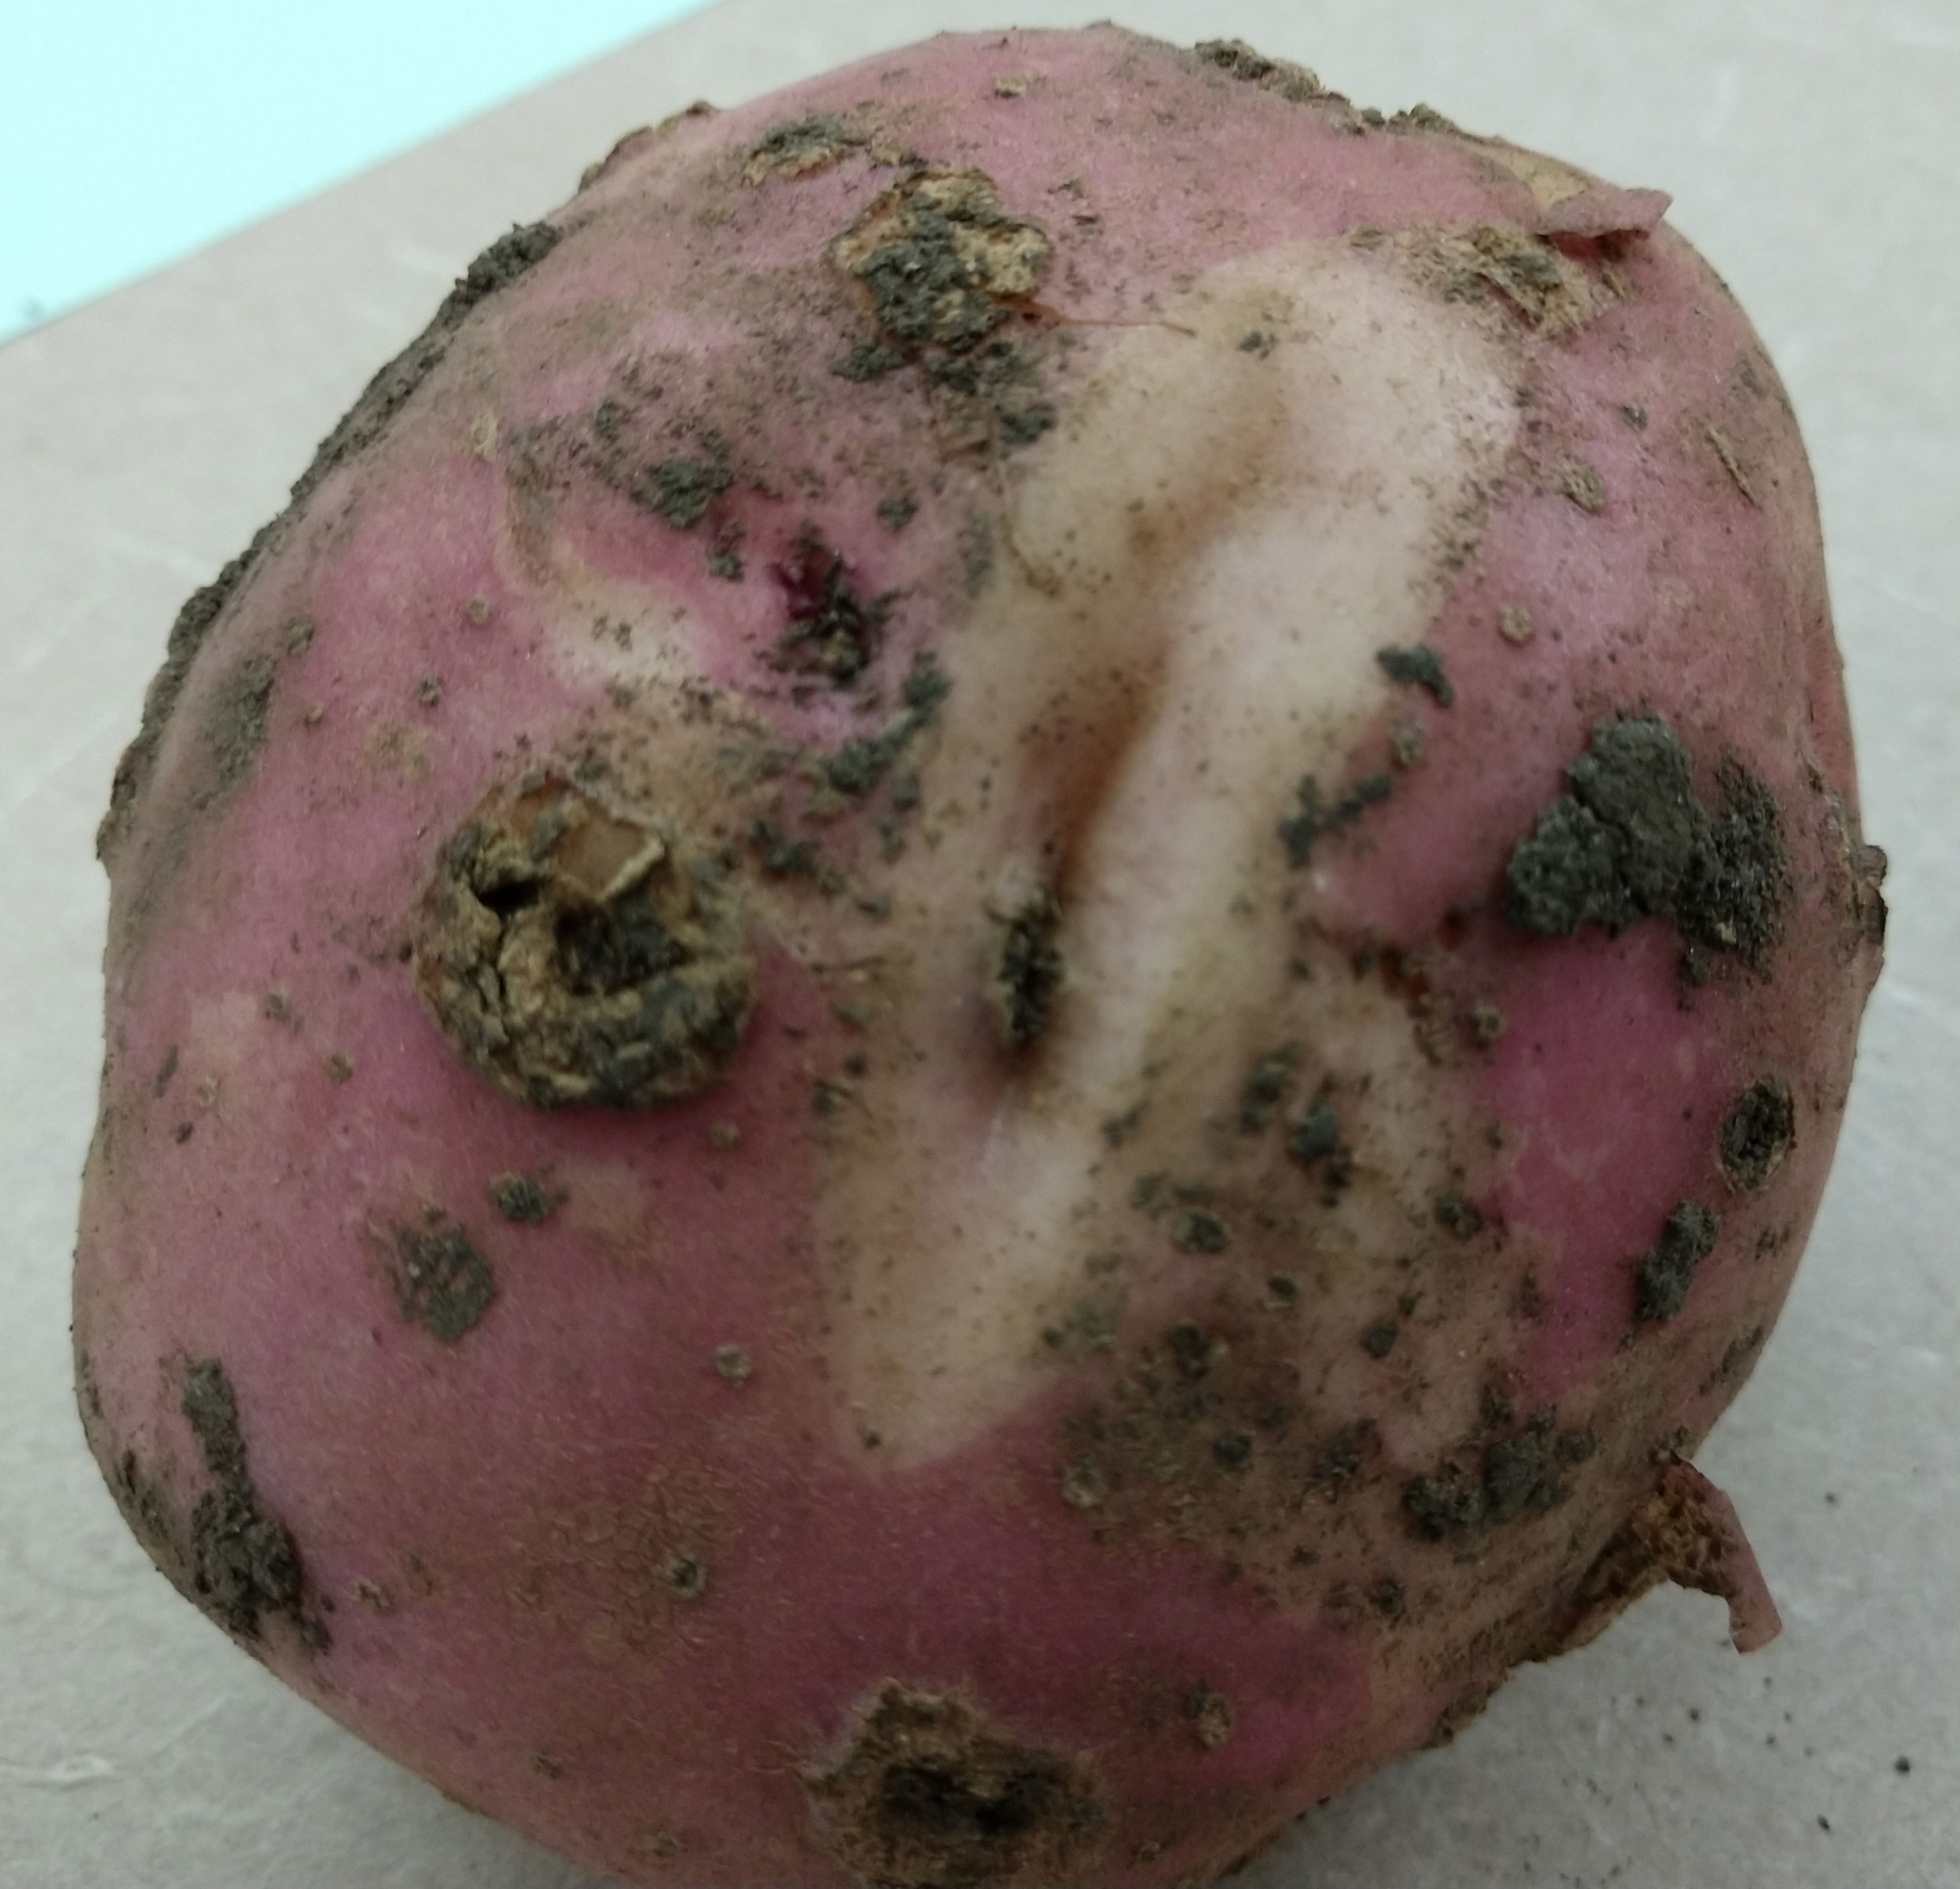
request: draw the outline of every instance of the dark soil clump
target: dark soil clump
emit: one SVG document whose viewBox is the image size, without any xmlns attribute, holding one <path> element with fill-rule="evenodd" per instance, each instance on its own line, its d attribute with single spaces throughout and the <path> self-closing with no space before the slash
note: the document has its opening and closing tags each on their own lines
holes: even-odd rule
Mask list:
<svg viewBox="0 0 1960 1889">
<path fill-rule="evenodd" d="M 1732 760 L 1721 770 L 1723 809 L 1713 814 L 1695 796 L 1687 754 L 1671 727 L 1658 715 L 1598 723 L 1588 751 L 1566 770 L 1572 789 L 1541 814 L 1534 832 L 1515 848 L 1507 872 L 1506 915 L 1515 925 L 1547 936 L 1568 937 L 1590 923 L 1617 932 L 1643 915 L 1671 917 L 1689 947 L 1683 971 L 1693 982 L 1705 975 L 1706 953 L 1730 952 L 1764 975 L 1780 934 L 1791 880 L 1772 796 L 1748 770 Z"/>
</svg>

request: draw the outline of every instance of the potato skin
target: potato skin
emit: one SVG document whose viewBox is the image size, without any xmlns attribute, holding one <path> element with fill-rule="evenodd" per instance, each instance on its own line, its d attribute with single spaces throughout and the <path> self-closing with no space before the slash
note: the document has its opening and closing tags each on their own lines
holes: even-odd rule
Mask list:
<svg viewBox="0 0 1960 1889">
<path fill-rule="evenodd" d="M 561 212 L 496 245 L 325 445 L 286 512 L 183 614 L 105 821 L 107 1053 L 78 1245 L 74 1334 L 84 1425 L 122 1509 L 166 1575 L 289 1684 L 453 1796 L 632 1883 L 1174 1883 L 1215 1876 L 1318 1800 L 1462 1721 L 1518 1662 L 1581 1641 L 1662 1575 L 1727 1594 L 1740 1645 L 1773 1619 L 1736 1523 L 1684 1462 L 1748 1374 L 1786 1293 L 1827 1175 L 1882 933 L 1882 856 L 1864 843 L 1809 474 L 1788 397 L 1733 298 L 1659 214 L 1664 205 L 1416 112 L 1385 121 L 1236 45 L 1187 51 L 1108 27 L 941 38 L 724 114 L 699 107 L 623 140 Z"/>
</svg>

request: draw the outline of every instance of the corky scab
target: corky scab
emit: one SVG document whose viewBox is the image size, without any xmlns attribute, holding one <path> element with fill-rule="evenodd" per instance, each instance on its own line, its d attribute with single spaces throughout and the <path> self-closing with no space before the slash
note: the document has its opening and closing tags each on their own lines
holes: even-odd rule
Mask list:
<svg viewBox="0 0 1960 1889">
<path fill-rule="evenodd" d="M 985 1884 L 1078 1880 L 1098 1851 L 1109 1818 L 1100 1780 L 1091 1759 L 1020 1739 L 993 1721 L 961 1693 L 931 1693 L 890 1679 L 862 1711 L 840 1757 L 802 1768 L 801 1781 L 830 1854 L 858 1880 L 924 1889 L 982 1889 Z"/>
<path fill-rule="evenodd" d="M 1296 810 L 1279 821 L 1277 830 L 1292 867 L 1303 867 L 1310 861 L 1315 842 L 1324 835 L 1339 831 L 1358 818 L 1367 807 L 1387 800 L 1393 789 L 1392 777 L 1379 770 L 1362 776 L 1330 803 L 1323 802 L 1316 777 L 1303 776 L 1296 787 Z"/>
<path fill-rule="evenodd" d="M 1426 689 L 1442 707 L 1454 704 L 1454 690 L 1446 675 L 1441 654 L 1428 644 L 1418 644 L 1410 647 L 1385 647 L 1377 652 L 1377 662 L 1391 680 L 1406 686 L 1417 686 Z"/>
<path fill-rule="evenodd" d="M 1260 1134 L 1268 1126 L 1292 1085 L 1299 1056 L 1298 1047 L 1288 1046 L 1260 1058 L 1241 1087 L 1237 1120 L 1241 1131 L 1248 1134 Z"/>
<path fill-rule="evenodd" d="M 819 112 L 771 126 L 750 149 L 742 172 L 743 181 L 753 187 L 773 178 L 791 179 L 807 176 L 830 167 L 871 142 L 869 134 L 852 127 L 839 114 Z"/>
<path fill-rule="evenodd" d="M 249 770 L 264 741 L 267 717 L 278 665 L 276 657 L 256 653 L 241 658 L 222 677 L 215 691 L 205 721 L 205 735 L 212 755 L 218 791 L 221 793 L 235 785 Z"/>
<path fill-rule="evenodd" d="M 1044 887 L 1024 901 L 1006 918 L 988 992 L 1007 1043 L 1016 1049 L 1025 1048 L 1042 1034 L 1065 983 L 1065 961 L 1056 941 L 1062 919 L 1061 906 L 1053 893 Z"/>
<path fill-rule="evenodd" d="M 1298 63 L 1267 57 L 1240 39 L 1201 41 L 1193 48 L 1197 58 L 1236 79 L 1272 92 L 1293 102 L 1304 103 L 1326 95 L 1326 89 L 1313 71 Z"/>
<path fill-rule="evenodd" d="M 1558 1431 L 1555 1410 L 1540 1410 L 1519 1431 L 1486 1445 L 1471 1463 L 1454 1456 L 1403 1485 L 1403 1505 L 1416 1535 L 1437 1543 L 1458 1536 L 1473 1536 L 1522 1518 L 1546 1514 L 1563 1504 L 1570 1494 L 1563 1472 L 1595 1453 L 1597 1441 L 1590 1430 Z"/>
<path fill-rule="evenodd" d="M 1795 1137 L 1795 1101 L 1787 1085 L 1771 1077 L 1758 1081 L 1745 1091 L 1725 1116 L 1719 1136 L 1719 1159 L 1730 1186 L 1741 1191 L 1755 1191 L 1766 1186 L 1788 1152 Z"/>
<path fill-rule="evenodd" d="M 877 788 L 916 738 L 932 724 L 951 687 L 950 681 L 927 653 L 920 653 L 902 689 L 906 709 L 875 736 L 855 738 L 821 764 L 823 783 L 851 798 L 861 798 Z"/>
<path fill-rule="evenodd" d="M 499 1212 L 507 1220 L 522 1224 L 538 1224 L 546 1221 L 558 1202 L 535 1177 L 524 1173 L 509 1173 L 495 1177 L 489 1186 L 490 1195 Z"/>
<path fill-rule="evenodd" d="M 777 669 L 819 675 L 840 687 L 855 681 L 875 658 L 895 600 L 890 594 L 862 598 L 849 582 L 844 555 L 823 544 L 811 528 L 805 528 L 776 570 L 789 611 L 789 623 L 764 659 Z"/>
<path fill-rule="evenodd" d="M 439 1221 L 433 1224 L 394 1229 L 394 1282 L 399 1309 L 404 1318 L 422 1325 L 441 1343 L 455 1344 L 480 1322 L 495 1296 L 495 1279 L 488 1263 L 459 1225 Z"/>
<path fill-rule="evenodd" d="M 216 1486 L 200 1497 L 191 1515 L 189 1573 L 194 1599 L 218 1623 L 242 1639 L 258 1641 L 268 1615 L 289 1619 L 309 1647 L 322 1651 L 329 1642 L 326 1628 L 303 1611 L 303 1572 L 292 1538 L 282 1524 L 263 1507 L 247 1473 L 246 1455 L 234 1388 L 222 1365 L 214 1359 L 193 1362 L 186 1372 L 179 1406 L 197 1439 L 205 1463 Z"/>
<path fill-rule="evenodd" d="M 703 458 L 673 457 L 651 464 L 631 489 L 634 500 L 680 530 L 691 529 L 704 518 L 714 499 L 731 485 L 735 476 L 725 460 L 716 455 Z"/>
<path fill-rule="evenodd" d="M 977 444 L 1025 444 L 1047 430 L 1055 418 L 1033 362 L 1018 345 L 999 332 L 1017 309 L 1030 307 L 1052 252 L 1049 238 L 1039 227 L 1005 210 L 991 179 L 978 171 L 926 167 L 883 194 L 829 246 L 833 264 L 862 284 L 869 294 L 878 335 L 858 342 L 832 366 L 851 380 L 872 380 L 915 360 L 924 368 L 929 383 L 951 403 L 956 431 Z"/>
<path fill-rule="evenodd" d="M 641 1107 L 698 1093 L 724 1075 L 741 1044 L 753 1000 L 754 969 L 738 890 L 724 865 L 695 850 L 652 814 L 604 804 L 594 793 L 551 778 L 515 793 L 493 792 L 445 847 L 413 949 L 417 993 L 452 1046 L 482 1075 L 506 1092 L 543 1108 L 586 1102 Z"/>
<path fill-rule="evenodd" d="M 1700 1264 L 1712 1249 L 1720 1233 L 1721 1219 L 1710 1209 L 1694 1202 L 1683 1202 L 1670 1213 L 1657 1245 L 1640 1258 L 1635 1276 L 1636 1319 L 1642 1324 L 1667 1322 L 1681 1311 Z"/>
<path fill-rule="evenodd" d="M 1552 803 L 1513 851 L 1507 870 L 1506 915 L 1515 926 L 1548 936 L 1566 937 L 1593 923 L 1617 932 L 1643 915 L 1671 918 L 1690 949 L 1682 969 L 1692 982 L 1706 977 L 1706 953 L 1729 952 L 1766 975 L 1771 952 L 1780 938 L 1792 881 L 1772 796 L 1740 763 L 1727 762 L 1720 771 L 1724 807 L 1712 814 L 1695 796 L 1689 759 L 1677 734 L 1661 716 L 1650 715 L 1598 723 L 1587 751 L 1566 770 L 1572 790 Z"/>
</svg>

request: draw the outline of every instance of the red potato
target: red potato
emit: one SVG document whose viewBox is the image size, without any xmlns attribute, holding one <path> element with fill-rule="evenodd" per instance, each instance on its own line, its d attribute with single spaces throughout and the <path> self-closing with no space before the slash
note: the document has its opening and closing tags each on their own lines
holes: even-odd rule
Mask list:
<svg viewBox="0 0 1960 1889">
<path fill-rule="evenodd" d="M 74 1342 L 88 1437 L 132 1528 L 183 1592 L 306 1697 L 453 1796 L 634 1884 L 1174 1884 L 1214 1876 L 1320 1799 L 1463 1723 L 1515 1664 L 1579 1643 L 1664 1577 L 1726 1595 L 1739 1647 L 1768 1637 L 1776 1615 L 1732 1510 L 1686 1460 L 1748 1374 L 1785 1293 L 1825 1180 L 1882 931 L 1882 855 L 1863 843 L 1812 488 L 1789 401 L 1733 297 L 1661 218 L 1666 205 L 1417 111 L 1385 121 L 1233 42 L 1184 51 L 1109 27 L 938 39 L 725 114 L 700 107 L 623 140 L 561 212 L 496 244 L 324 445 L 287 511 L 183 611 L 107 817 L 107 1055 L 78 1246 Z"/>
</svg>

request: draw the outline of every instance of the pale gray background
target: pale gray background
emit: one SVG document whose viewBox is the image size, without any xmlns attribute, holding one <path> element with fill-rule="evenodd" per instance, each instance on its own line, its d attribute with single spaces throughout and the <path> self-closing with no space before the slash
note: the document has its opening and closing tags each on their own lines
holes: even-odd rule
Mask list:
<svg viewBox="0 0 1960 1889">
<path fill-rule="evenodd" d="M 1304 1824 L 1241 1880 L 1246 1888 L 1953 1889 L 1960 1879 L 1960 1004 L 1947 981 L 1960 963 L 1960 7 L 1949 0 L 1130 0 L 1123 21 L 1180 41 L 1235 33 L 1384 109 L 1427 100 L 1465 124 L 1554 150 L 1627 184 L 1657 186 L 1752 312 L 1791 385 L 1818 472 L 1871 832 L 1893 854 L 1891 961 L 1871 1007 L 1839 1165 L 1791 1306 L 1756 1376 L 1701 1459 L 1739 1503 L 1784 1609 L 1784 1638 L 1746 1662 L 1728 1652 L 1718 1604 L 1670 1591 L 1643 1603 L 1591 1650 L 1520 1677 L 1453 1749 L 1398 1766 Z M 1017 0 L 731 0 L 0 350 L 0 805 L 4 807 L 0 1086 L 6 1237 L 0 1253 L 0 1884 L 24 1889 L 590 1889 L 590 1880 L 441 1799 L 292 1698 L 172 1594 L 122 1526 L 83 1449 L 67 1387 L 67 1275 L 78 1174 L 94 1106 L 104 893 L 89 837 L 175 607 L 265 520 L 369 372 L 423 325 L 455 272 L 502 229 L 549 209 L 619 132 L 702 95 L 725 103 L 942 28 L 1083 23 L 1077 7 Z"/>
</svg>

